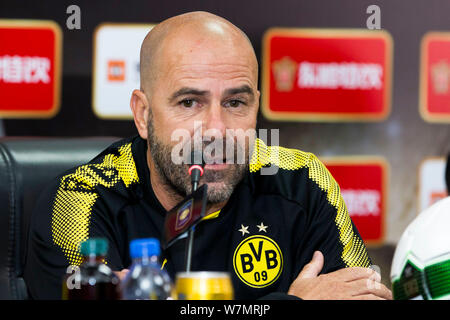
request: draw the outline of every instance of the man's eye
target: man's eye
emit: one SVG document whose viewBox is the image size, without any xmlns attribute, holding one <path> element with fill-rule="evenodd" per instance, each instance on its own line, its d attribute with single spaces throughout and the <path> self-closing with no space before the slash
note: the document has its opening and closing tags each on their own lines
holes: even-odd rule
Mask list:
<svg viewBox="0 0 450 320">
<path fill-rule="evenodd" d="M 227 106 L 232 107 L 230 108 L 234 108 L 238 107 L 243 104 L 243 102 L 239 100 L 231 100 L 227 102 Z"/>
<path fill-rule="evenodd" d="M 190 108 L 194 106 L 195 101 L 191 99 L 186 99 L 184 100 L 183 100 L 179 103 L 182 105 L 187 108 Z"/>
</svg>

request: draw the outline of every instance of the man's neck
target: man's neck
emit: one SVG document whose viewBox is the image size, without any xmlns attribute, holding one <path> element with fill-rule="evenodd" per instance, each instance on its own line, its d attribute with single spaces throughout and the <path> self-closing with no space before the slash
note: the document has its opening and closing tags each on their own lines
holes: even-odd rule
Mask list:
<svg viewBox="0 0 450 320">
<path fill-rule="evenodd" d="M 163 181 L 156 169 L 153 162 L 149 150 L 147 150 L 147 164 L 149 169 L 151 186 L 156 197 L 166 211 L 168 211 L 177 205 L 179 202 L 183 200 L 183 197 L 180 195 Z M 227 202 L 226 200 L 225 202 L 213 204 L 208 204 L 206 210 L 205 215 L 215 212 L 223 208 Z"/>
</svg>

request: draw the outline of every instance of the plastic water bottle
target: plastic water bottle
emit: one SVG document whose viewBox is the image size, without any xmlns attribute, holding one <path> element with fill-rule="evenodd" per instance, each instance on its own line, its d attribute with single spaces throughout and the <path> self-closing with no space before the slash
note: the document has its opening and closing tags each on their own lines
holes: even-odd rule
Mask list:
<svg viewBox="0 0 450 320">
<path fill-rule="evenodd" d="M 160 241 L 154 238 L 148 238 L 144 239 L 137 239 L 130 242 L 130 253 L 132 261 L 129 271 L 121 283 L 122 299 L 127 300 L 164 300 L 173 298 L 174 294 L 174 286 L 167 272 L 163 270 L 159 262 L 160 248 Z"/>
</svg>

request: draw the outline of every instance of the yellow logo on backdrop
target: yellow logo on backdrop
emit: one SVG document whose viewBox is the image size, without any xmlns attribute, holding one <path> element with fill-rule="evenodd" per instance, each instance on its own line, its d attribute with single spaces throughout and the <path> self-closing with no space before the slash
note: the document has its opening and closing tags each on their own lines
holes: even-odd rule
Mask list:
<svg viewBox="0 0 450 320">
<path fill-rule="evenodd" d="M 267 236 L 259 235 L 255 235 L 247 238 L 242 241 L 235 250 L 233 258 L 233 264 L 235 272 L 244 283 L 255 288 L 261 288 L 269 286 L 277 280 L 281 273 L 283 268 L 283 257 L 280 249 L 276 242 Z"/>
</svg>

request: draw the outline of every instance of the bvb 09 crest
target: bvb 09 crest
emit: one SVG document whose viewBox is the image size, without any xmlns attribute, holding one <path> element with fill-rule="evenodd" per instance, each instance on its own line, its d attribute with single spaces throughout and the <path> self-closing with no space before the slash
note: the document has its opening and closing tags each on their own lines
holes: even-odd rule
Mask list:
<svg viewBox="0 0 450 320">
<path fill-rule="evenodd" d="M 255 288 L 261 288 L 266 287 L 274 283 L 279 277 L 283 268 L 283 257 L 280 249 L 276 242 L 267 236 L 259 235 L 255 235 L 244 239 L 237 247 L 233 256 L 233 264 L 235 272 L 240 279 L 242 281 L 249 286 Z"/>
</svg>

